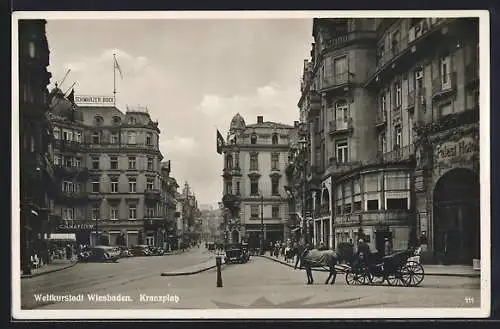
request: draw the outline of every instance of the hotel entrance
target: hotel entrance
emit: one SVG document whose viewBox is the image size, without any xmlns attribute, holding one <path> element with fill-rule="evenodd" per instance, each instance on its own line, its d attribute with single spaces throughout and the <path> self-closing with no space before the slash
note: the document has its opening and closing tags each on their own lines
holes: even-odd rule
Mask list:
<svg viewBox="0 0 500 329">
<path fill-rule="evenodd" d="M 438 181 L 435 187 L 433 198 L 434 203 L 433 232 L 434 253 L 438 261 L 448 264 L 462 264 L 471 265 L 473 259 L 479 259 L 480 255 L 480 203 L 479 178 L 477 174 L 468 169 L 458 168 L 450 171 L 443 175 Z"/>
</svg>

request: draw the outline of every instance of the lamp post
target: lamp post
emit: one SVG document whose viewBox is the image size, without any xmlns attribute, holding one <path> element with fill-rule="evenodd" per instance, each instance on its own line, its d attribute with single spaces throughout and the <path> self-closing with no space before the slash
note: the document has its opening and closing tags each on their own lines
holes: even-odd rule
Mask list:
<svg viewBox="0 0 500 329">
<path fill-rule="evenodd" d="M 303 175 L 303 179 L 302 212 L 302 217 L 304 221 L 305 227 L 304 237 L 305 243 L 308 243 L 308 235 L 309 235 L 307 222 L 306 217 L 306 200 L 307 196 L 306 191 L 306 177 L 307 173 L 306 160 L 306 155 L 307 141 L 305 137 L 303 136 L 298 142 L 300 146 L 302 153 Z"/>
</svg>

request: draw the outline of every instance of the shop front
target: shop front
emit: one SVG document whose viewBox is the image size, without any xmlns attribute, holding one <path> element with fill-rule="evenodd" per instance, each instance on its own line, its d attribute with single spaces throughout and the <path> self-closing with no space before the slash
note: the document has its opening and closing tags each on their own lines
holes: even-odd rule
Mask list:
<svg viewBox="0 0 500 329">
<path fill-rule="evenodd" d="M 70 234 L 75 234 L 76 244 L 79 245 L 91 245 L 91 234 L 93 230 L 95 233 L 95 224 L 91 223 L 62 223 L 57 228 L 57 233 Z"/>
</svg>

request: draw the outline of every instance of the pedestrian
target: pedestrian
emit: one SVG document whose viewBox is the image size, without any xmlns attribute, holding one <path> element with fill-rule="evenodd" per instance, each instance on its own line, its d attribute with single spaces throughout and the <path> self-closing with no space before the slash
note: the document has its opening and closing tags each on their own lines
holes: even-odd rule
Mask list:
<svg viewBox="0 0 500 329">
<path fill-rule="evenodd" d="M 358 260 L 361 264 L 365 264 L 368 262 L 368 258 L 370 254 L 370 248 L 368 244 L 363 240 L 365 239 L 359 239 L 358 242 L 357 258 Z"/>
</svg>

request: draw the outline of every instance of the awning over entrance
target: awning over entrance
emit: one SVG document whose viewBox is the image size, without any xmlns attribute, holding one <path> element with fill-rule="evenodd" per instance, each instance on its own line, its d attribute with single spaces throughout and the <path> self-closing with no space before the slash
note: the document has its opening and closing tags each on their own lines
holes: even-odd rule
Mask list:
<svg viewBox="0 0 500 329">
<path fill-rule="evenodd" d="M 76 235 L 73 233 L 51 233 L 47 238 L 47 240 L 52 241 L 76 241 Z"/>
</svg>

